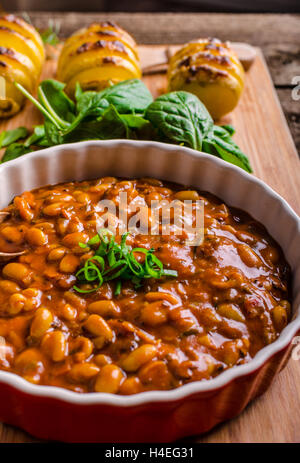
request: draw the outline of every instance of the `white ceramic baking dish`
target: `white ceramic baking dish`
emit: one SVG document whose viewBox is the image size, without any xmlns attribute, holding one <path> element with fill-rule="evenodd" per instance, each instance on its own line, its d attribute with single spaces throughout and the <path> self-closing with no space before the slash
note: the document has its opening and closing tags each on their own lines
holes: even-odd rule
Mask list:
<svg viewBox="0 0 300 463">
<path fill-rule="evenodd" d="M 40 438 L 82 442 L 111 441 L 115 442 L 168 441 L 188 435 L 207 431 L 218 423 L 236 415 L 255 397 L 265 391 L 275 375 L 288 360 L 294 336 L 300 331 L 300 227 L 299 218 L 284 199 L 256 177 L 215 157 L 186 148 L 153 142 L 114 140 L 110 141 L 92 141 L 54 147 L 33 153 L 0 166 L 0 208 L 5 207 L 17 194 L 44 185 L 75 180 L 82 180 L 105 176 L 134 177 L 154 177 L 175 182 L 211 192 L 221 198 L 229 205 L 243 209 L 265 225 L 269 232 L 281 246 L 293 272 L 293 318 L 275 342 L 261 350 L 250 363 L 229 369 L 213 380 L 190 383 L 172 391 L 161 391 L 147 392 L 131 396 L 119 396 L 101 393 L 81 394 L 53 387 L 32 385 L 17 375 L 0 371 L 0 420 L 19 426 Z"/>
</svg>

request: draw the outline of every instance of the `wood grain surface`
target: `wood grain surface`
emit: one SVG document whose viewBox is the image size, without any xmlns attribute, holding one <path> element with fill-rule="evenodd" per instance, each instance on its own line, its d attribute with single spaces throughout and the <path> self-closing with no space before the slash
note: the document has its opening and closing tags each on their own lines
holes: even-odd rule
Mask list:
<svg viewBox="0 0 300 463">
<path fill-rule="evenodd" d="M 244 151 L 248 154 L 254 169 L 254 174 L 266 182 L 286 199 L 296 211 L 300 213 L 299 196 L 300 188 L 299 161 L 295 147 L 282 111 L 261 51 L 258 48 L 258 55 L 253 65 L 246 76 L 246 87 L 238 107 L 221 122 L 233 124 L 237 131 L 235 139 Z M 287 366 L 277 377 L 268 391 L 261 397 L 248 406 L 246 410 L 238 417 L 220 426 L 205 436 L 189 438 L 184 441 L 197 442 L 300 442 L 300 361 L 290 360 Z M 11 120 L 0 124 L 0 131 L 5 128 L 11 128 L 21 125 L 30 126 L 40 122 L 40 115 L 29 103 L 22 112 Z M 166 48 L 177 48 L 162 46 L 140 46 L 140 52 L 142 65 L 149 65 L 160 62 L 165 59 Z M 4 424 L 0 424 L 0 442 L 35 442 L 36 440 L 19 430 Z M 155 97 L 166 90 L 166 75 L 154 75 L 145 77 L 145 81 Z M 55 60 L 48 60 L 45 67 L 43 77 L 55 75 Z"/>
</svg>

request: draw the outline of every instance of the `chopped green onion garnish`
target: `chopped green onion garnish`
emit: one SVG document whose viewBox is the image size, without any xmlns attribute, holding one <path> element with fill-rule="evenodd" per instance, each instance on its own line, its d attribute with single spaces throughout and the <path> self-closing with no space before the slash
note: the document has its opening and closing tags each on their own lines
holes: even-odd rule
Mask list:
<svg viewBox="0 0 300 463">
<path fill-rule="evenodd" d="M 116 285 L 115 292 L 114 291 L 115 296 L 117 296 L 121 293 L 122 285 L 121 281 L 119 280 Z"/>
<path fill-rule="evenodd" d="M 177 277 L 178 275 L 177 271 L 163 268 L 163 263 L 154 255 L 154 249 L 147 250 L 146 248 L 132 248 L 125 243 L 129 233 L 122 234 L 120 245 L 115 242 L 115 238 L 107 229 L 102 229 L 98 234 L 89 240 L 87 244 L 79 243 L 81 248 L 90 250 L 91 246 L 99 245 L 94 252 L 93 256 L 87 259 L 83 266 L 76 274 L 77 280 L 77 285 L 73 286 L 76 291 L 82 293 L 90 293 L 99 289 L 105 281 L 116 280 L 115 295 L 120 295 L 122 287 L 122 281 L 129 280 L 134 284 L 135 288 L 139 288 L 142 284 L 142 280 L 152 278 L 159 279 L 164 276 Z M 144 254 L 144 263 L 139 263 L 135 256 L 135 253 L 140 253 Z M 88 289 L 83 288 L 88 285 Z"/>
</svg>

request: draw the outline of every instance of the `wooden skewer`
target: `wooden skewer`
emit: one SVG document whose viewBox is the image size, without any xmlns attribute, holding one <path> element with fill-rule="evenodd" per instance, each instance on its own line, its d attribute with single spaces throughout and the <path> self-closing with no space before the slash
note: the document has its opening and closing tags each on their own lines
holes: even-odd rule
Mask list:
<svg viewBox="0 0 300 463">
<path fill-rule="evenodd" d="M 246 43 L 238 42 L 234 42 L 230 44 L 233 50 L 234 50 L 242 64 L 246 72 L 247 71 L 248 71 L 252 65 L 255 60 L 257 54 L 256 49 L 252 46 Z"/>
<path fill-rule="evenodd" d="M 144 76 L 149 75 L 162 74 L 167 73 L 168 67 L 168 62 L 165 62 L 161 63 L 157 63 L 153 65 L 147 66 L 142 68 L 142 72 Z"/>
</svg>

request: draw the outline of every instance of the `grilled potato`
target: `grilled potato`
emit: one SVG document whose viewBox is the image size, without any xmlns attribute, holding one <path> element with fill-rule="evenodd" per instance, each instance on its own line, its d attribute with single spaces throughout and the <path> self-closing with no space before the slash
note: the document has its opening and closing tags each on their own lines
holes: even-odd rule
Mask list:
<svg viewBox="0 0 300 463">
<path fill-rule="evenodd" d="M 103 22 L 99 24 L 92 24 L 87 28 L 79 30 L 67 39 L 61 52 L 59 59 L 57 73 L 57 78 L 67 84 L 66 91 L 72 97 L 77 81 L 84 90 L 100 90 L 108 86 L 128 79 L 141 77 L 141 72 L 138 55 L 137 46 L 133 38 L 125 31 L 115 24 L 110 22 Z"/>
<path fill-rule="evenodd" d="M 170 60 L 168 71 L 168 83 L 169 91 L 180 90 L 185 90 L 197 95 L 207 108 L 213 118 L 216 120 L 234 109 L 238 102 L 244 85 L 244 71 L 240 62 L 234 52 L 227 43 L 223 43 L 217 39 L 200 39 L 187 44 L 176 53 Z"/>
<path fill-rule="evenodd" d="M 24 86 L 29 92 L 33 92 L 37 84 L 45 57 L 44 48 L 41 38 L 37 31 L 32 26 L 21 19 L 13 15 L 0 16 L 0 76 L 5 79 L 4 92 L 0 96 L 0 118 L 9 117 L 17 113 L 23 104 L 25 99 L 13 84 L 17 82 Z"/>
</svg>

